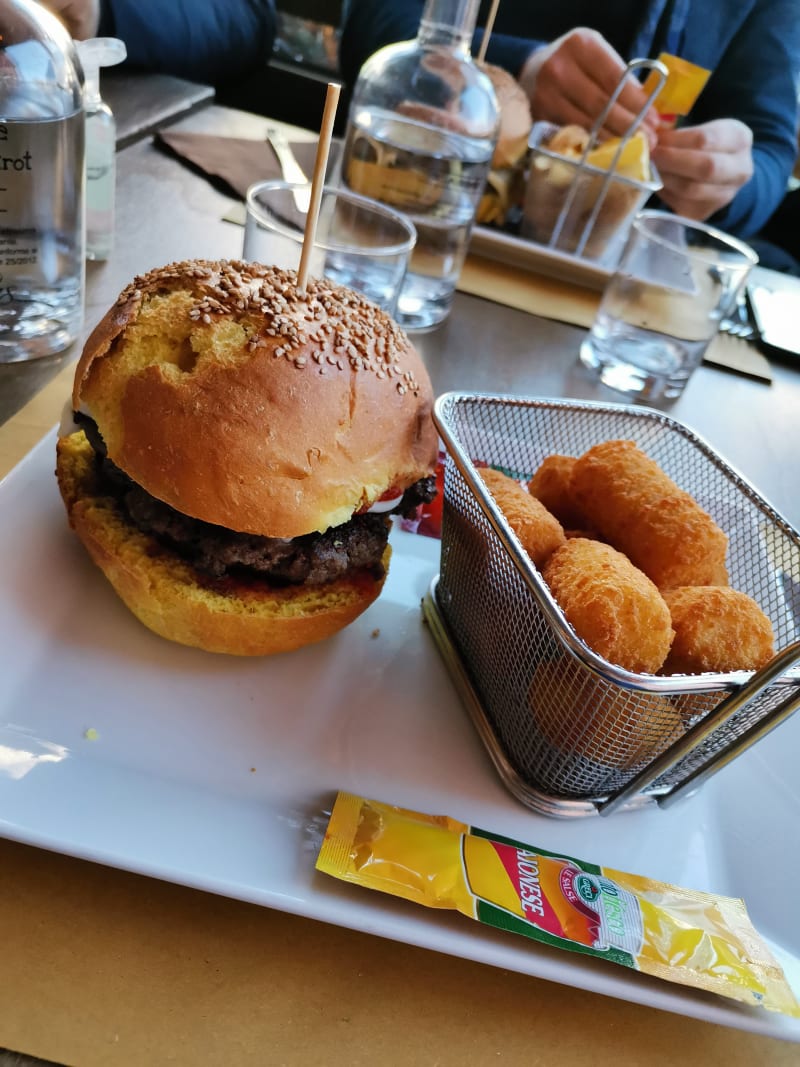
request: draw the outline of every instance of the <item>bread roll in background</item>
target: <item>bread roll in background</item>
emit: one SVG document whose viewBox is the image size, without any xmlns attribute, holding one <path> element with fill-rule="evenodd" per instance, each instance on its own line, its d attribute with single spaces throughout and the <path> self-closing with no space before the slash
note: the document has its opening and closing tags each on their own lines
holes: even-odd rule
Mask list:
<svg viewBox="0 0 800 1067">
<path fill-rule="evenodd" d="M 477 472 L 487 487 L 507 521 L 536 567 L 541 569 L 555 550 L 565 543 L 564 531 L 558 521 L 536 498 L 532 496 L 514 479 L 497 470 L 485 467 Z"/>
<path fill-rule="evenodd" d="M 571 491 L 578 506 L 606 540 L 625 555 L 661 589 L 694 585 L 728 585 L 728 576 L 725 564 L 728 538 L 706 511 L 631 440 L 612 440 L 592 447 L 577 460 L 572 472 Z"/>
<path fill-rule="evenodd" d="M 503 169 L 516 166 L 527 152 L 529 138 L 533 123 L 527 95 L 515 78 L 505 69 L 495 65 L 484 63 L 481 68 L 491 80 L 499 107 L 500 121 L 497 141 L 491 162 L 492 169 Z"/>
<path fill-rule="evenodd" d="M 759 669 L 774 656 L 774 636 L 771 622 L 756 602 L 745 593 L 723 586 L 677 587 L 663 593 L 670 612 L 675 637 L 662 674 L 688 674 Z"/>
<path fill-rule="evenodd" d="M 502 68 L 489 64 L 482 64 L 481 68 L 492 82 L 499 108 L 499 124 L 497 138 L 485 187 L 476 212 L 476 219 L 479 224 L 503 225 L 515 207 L 521 206 L 524 190 L 524 172 L 530 134 L 533 124 L 527 95 L 511 74 Z"/>
<path fill-rule="evenodd" d="M 664 665 L 673 637 L 669 611 L 663 598 L 652 581 L 632 564 L 628 558 L 608 545 L 582 538 L 569 539 L 553 554 L 543 570 L 544 579 L 571 626 L 593 651 L 610 662 L 632 672 L 655 674 Z"/>
</svg>

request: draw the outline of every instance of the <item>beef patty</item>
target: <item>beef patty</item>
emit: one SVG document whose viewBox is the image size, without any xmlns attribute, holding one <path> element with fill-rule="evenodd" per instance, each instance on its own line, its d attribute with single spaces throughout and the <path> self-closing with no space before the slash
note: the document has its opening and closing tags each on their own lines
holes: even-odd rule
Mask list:
<svg viewBox="0 0 800 1067">
<path fill-rule="evenodd" d="M 86 415 L 75 413 L 75 421 L 85 432 L 96 453 L 103 491 L 114 497 L 135 526 L 191 563 L 197 570 L 215 580 L 250 573 L 276 584 L 322 585 L 340 578 L 352 570 L 367 570 L 377 578 L 383 575 L 382 560 L 391 524 L 389 513 L 367 513 L 353 516 L 348 522 L 321 533 L 312 533 L 293 539 L 281 539 L 237 532 L 187 516 L 149 494 L 134 482 L 107 457 L 105 445 L 94 421 Z M 436 494 L 435 478 L 429 476 L 406 490 L 394 512 L 411 517 L 419 504 L 432 500 Z"/>
</svg>

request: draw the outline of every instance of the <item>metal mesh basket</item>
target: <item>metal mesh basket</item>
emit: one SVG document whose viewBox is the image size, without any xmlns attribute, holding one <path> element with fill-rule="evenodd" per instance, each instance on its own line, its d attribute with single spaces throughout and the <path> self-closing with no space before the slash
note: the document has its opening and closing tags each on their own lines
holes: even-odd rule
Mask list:
<svg viewBox="0 0 800 1067">
<path fill-rule="evenodd" d="M 505 783 L 529 806 L 549 814 L 568 815 L 611 811 L 657 798 L 661 804 L 689 790 L 791 714 L 800 701 L 800 537 L 747 482 L 686 427 L 658 411 L 577 401 L 537 400 L 450 393 L 438 399 L 434 417 L 446 446 L 441 571 L 425 611 Z M 779 656 L 761 671 L 662 677 L 632 674 L 594 654 L 576 635 L 476 473 L 476 465 L 490 465 L 526 481 L 548 454 L 579 455 L 598 442 L 622 438 L 633 440 L 703 507 L 729 536 L 728 566 L 731 586 L 752 596 L 772 620 Z"/>
</svg>

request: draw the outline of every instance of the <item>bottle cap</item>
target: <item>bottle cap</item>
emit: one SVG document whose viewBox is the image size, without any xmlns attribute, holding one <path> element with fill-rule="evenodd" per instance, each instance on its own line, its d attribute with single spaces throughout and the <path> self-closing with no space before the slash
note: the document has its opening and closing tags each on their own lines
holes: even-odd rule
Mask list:
<svg viewBox="0 0 800 1067">
<path fill-rule="evenodd" d="M 85 94 L 87 99 L 91 100 L 99 97 L 99 71 L 101 67 L 113 66 L 122 62 L 126 57 L 126 47 L 123 41 L 113 37 L 101 37 L 75 42 L 85 77 Z"/>
</svg>

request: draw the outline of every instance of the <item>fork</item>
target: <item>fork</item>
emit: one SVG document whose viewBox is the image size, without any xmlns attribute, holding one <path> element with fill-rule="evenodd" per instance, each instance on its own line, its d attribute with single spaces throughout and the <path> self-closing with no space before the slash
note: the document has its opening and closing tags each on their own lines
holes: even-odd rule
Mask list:
<svg viewBox="0 0 800 1067">
<path fill-rule="evenodd" d="M 744 295 L 740 294 L 738 298 L 732 315 L 724 317 L 720 322 L 719 330 L 746 341 L 755 340 L 757 332 L 750 318 Z"/>
<path fill-rule="evenodd" d="M 284 180 L 293 183 L 308 183 L 308 179 L 301 167 L 283 131 L 270 126 L 266 132 L 266 139 L 273 149 L 280 164 Z M 294 189 L 293 195 L 297 208 L 302 212 L 307 212 L 310 204 L 310 189 Z"/>
</svg>

